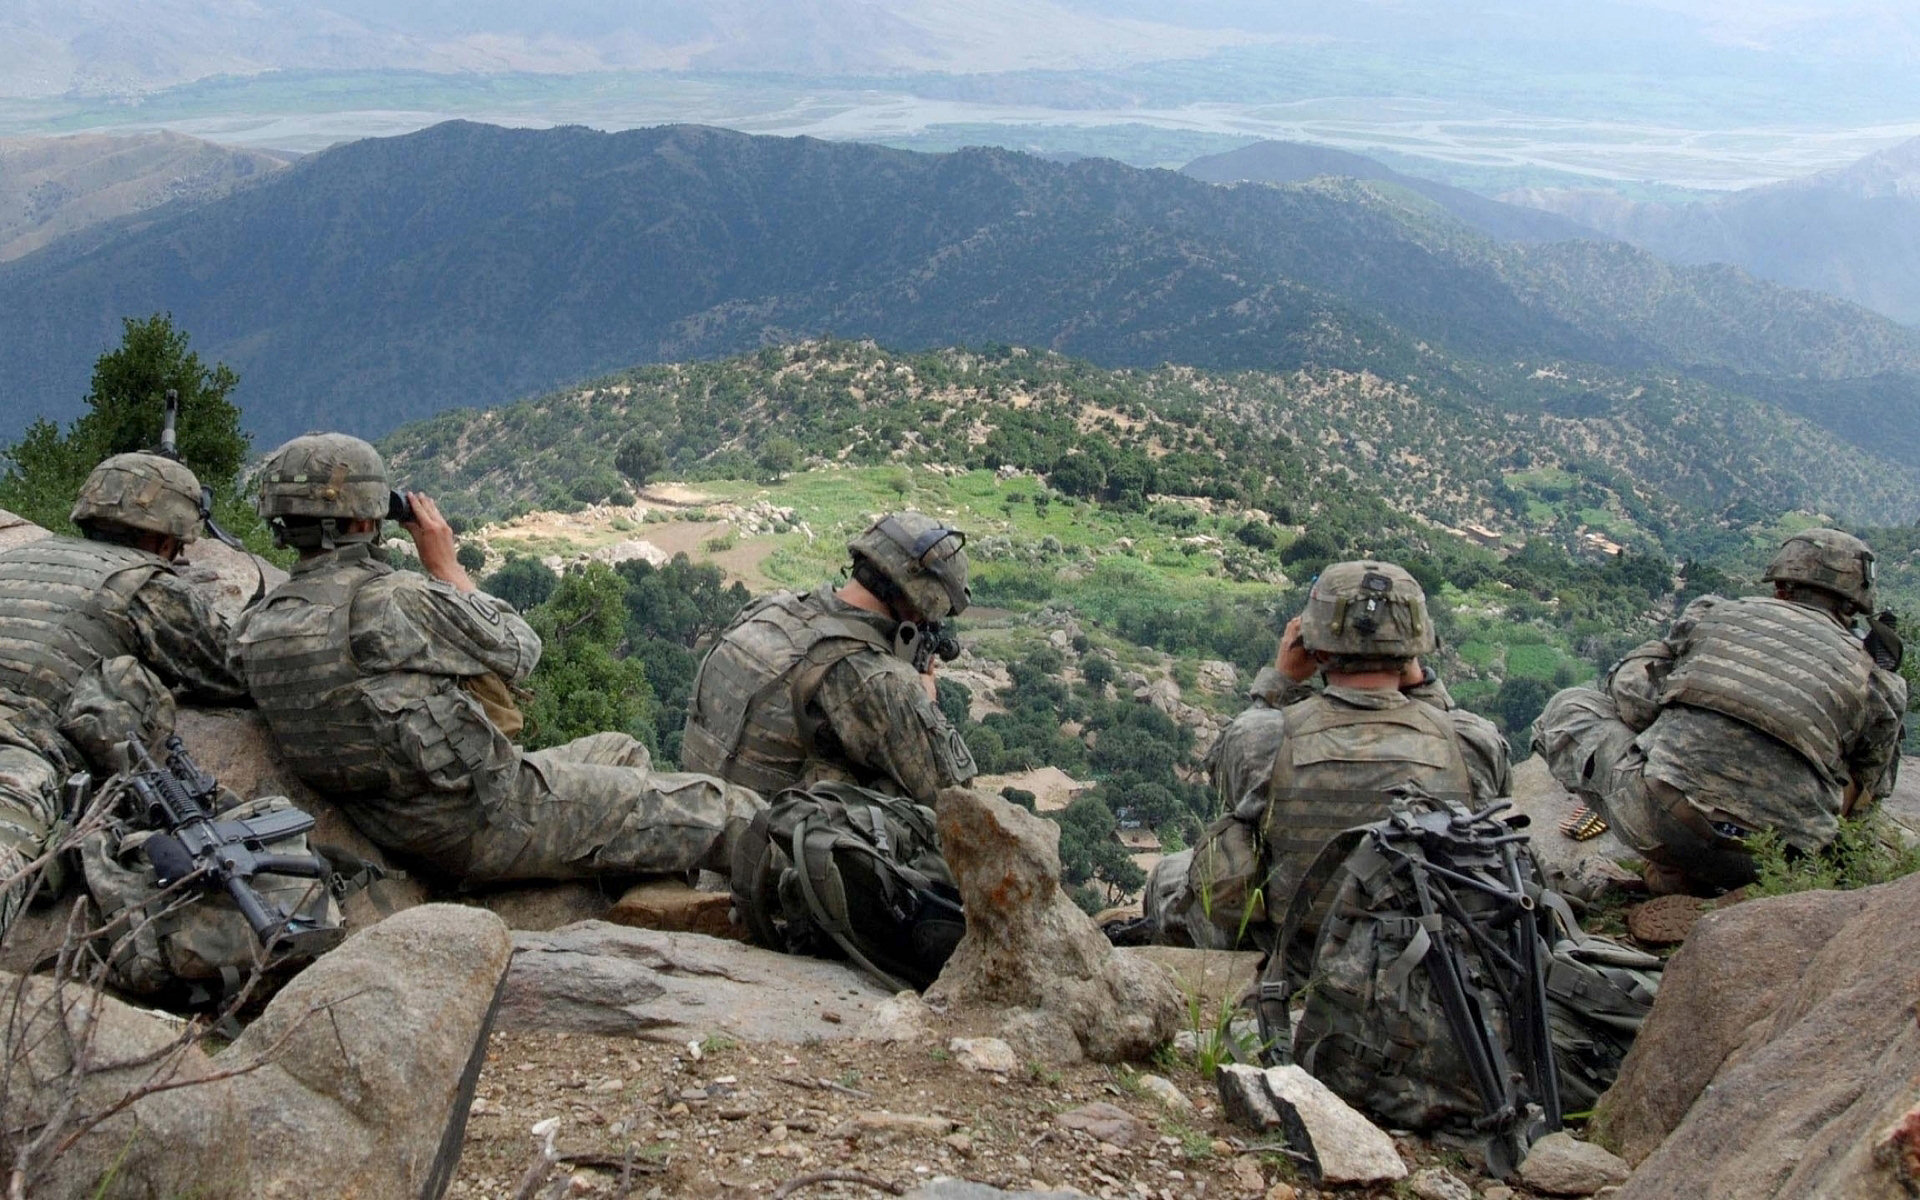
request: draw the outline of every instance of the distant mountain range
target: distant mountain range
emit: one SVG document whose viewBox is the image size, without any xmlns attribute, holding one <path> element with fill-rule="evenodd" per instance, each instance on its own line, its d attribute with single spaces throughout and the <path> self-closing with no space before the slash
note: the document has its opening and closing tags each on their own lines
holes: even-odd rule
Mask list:
<svg viewBox="0 0 1920 1200">
<path fill-rule="evenodd" d="M 1561 215 L 1684 264 L 1729 263 L 1763 278 L 1829 293 L 1867 306 L 1908 325 L 1920 325 L 1920 141 L 1918 137 L 1844 168 L 1690 204 L 1639 203 L 1612 192 L 1576 190 L 1524 190 L 1506 194 L 1505 200 Z"/>
<path fill-rule="evenodd" d="M 226 147 L 179 134 L 165 131 L 123 136 L 84 134 L 63 137 L 0 139 L 0 262 L 17 258 L 89 225 L 175 202 L 198 203 L 213 199 L 285 165 L 290 156 Z"/>
<path fill-rule="evenodd" d="M 1549 211 L 1494 200 L 1468 190 L 1404 174 L 1366 156 L 1319 145 L 1291 142 L 1264 141 L 1231 151 L 1197 159 L 1183 167 L 1183 173 L 1211 183 L 1298 183 L 1327 175 L 1390 184 L 1428 199 L 1464 224 L 1499 240 L 1539 242 L 1602 237 L 1595 229 Z"/>
<path fill-rule="evenodd" d="M 116 338 L 120 316 L 170 310 L 203 354 L 239 369 L 248 419 L 264 440 L 323 425 L 376 434 L 446 407 L 499 402 L 637 362 L 715 355 L 821 333 L 875 338 L 906 349 L 961 343 L 1020 342 L 1116 365 L 1369 371 L 1440 401 L 1458 395 L 1521 409 L 1583 405 L 1580 380 L 1596 372 L 1703 382 L 1798 413 L 1874 453 L 1920 463 L 1920 443 L 1887 433 L 1920 422 L 1920 335 L 1844 302 L 1758 282 L 1730 268 L 1675 268 L 1621 243 L 1497 244 L 1395 186 L 1349 181 L 1229 188 L 1098 159 L 1063 165 L 996 149 L 933 155 L 681 126 L 605 134 L 574 127 L 531 132 L 452 122 L 411 136 L 341 145 L 205 205 L 159 209 L 110 222 L 0 268 L 1 437 L 35 416 L 74 413 L 94 357 Z"/>
</svg>

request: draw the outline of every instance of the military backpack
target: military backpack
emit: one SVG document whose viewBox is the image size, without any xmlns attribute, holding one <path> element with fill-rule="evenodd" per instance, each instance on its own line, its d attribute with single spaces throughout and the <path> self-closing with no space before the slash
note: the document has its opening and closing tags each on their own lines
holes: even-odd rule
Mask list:
<svg viewBox="0 0 1920 1200">
<path fill-rule="evenodd" d="M 779 792 L 734 845 L 731 883 L 736 910 L 755 943 L 784 952 L 847 959 L 893 990 L 922 989 L 933 982 L 965 931 L 960 894 L 938 847 L 932 810 L 909 801 L 846 783 L 825 782 Z"/>
<path fill-rule="evenodd" d="M 1560 1126 L 1563 1112 L 1587 1109 L 1612 1079 L 1654 997 L 1659 959 L 1581 933 L 1564 901 L 1542 885 L 1522 833 L 1498 818 L 1504 803 L 1477 813 L 1408 788 L 1396 794 L 1389 818 L 1342 833 L 1317 856 L 1293 895 L 1259 990 L 1262 1032 L 1275 1058 L 1291 1058 L 1352 1104 L 1396 1127 L 1424 1131 L 1443 1129 L 1484 1138 L 1490 1172 L 1501 1177 L 1514 1171 L 1533 1141 Z"/>
</svg>

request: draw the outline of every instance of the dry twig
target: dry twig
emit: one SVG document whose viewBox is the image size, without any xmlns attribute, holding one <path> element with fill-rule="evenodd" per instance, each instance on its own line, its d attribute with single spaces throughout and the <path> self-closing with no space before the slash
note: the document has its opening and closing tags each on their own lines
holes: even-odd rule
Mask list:
<svg viewBox="0 0 1920 1200">
<path fill-rule="evenodd" d="M 845 1170 L 824 1170 L 790 1180 L 782 1184 L 771 1193 L 770 1200 L 784 1200 L 804 1188 L 823 1182 L 843 1182 L 861 1185 L 895 1196 L 904 1195 L 906 1190 L 904 1186 L 862 1173 Z"/>
</svg>

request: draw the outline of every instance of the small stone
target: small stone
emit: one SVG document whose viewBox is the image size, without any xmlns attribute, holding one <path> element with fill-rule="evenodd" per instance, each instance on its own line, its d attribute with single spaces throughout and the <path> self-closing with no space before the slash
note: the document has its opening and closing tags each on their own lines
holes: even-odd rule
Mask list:
<svg viewBox="0 0 1920 1200">
<path fill-rule="evenodd" d="M 1005 1075 L 1015 1073 L 1019 1068 L 1019 1061 L 1010 1045 L 1001 1038 L 982 1037 L 978 1038 L 952 1038 L 947 1047 L 960 1065 L 968 1070 Z"/>
<path fill-rule="evenodd" d="M 1410 1191 L 1421 1200 L 1474 1200 L 1474 1192 L 1467 1184 L 1443 1168 L 1425 1168 L 1413 1174 L 1408 1182 Z"/>
<path fill-rule="evenodd" d="M 900 1133 L 940 1138 L 953 1131 L 955 1122 L 947 1118 L 905 1114 L 896 1114 L 883 1111 L 869 1111 L 856 1114 L 852 1121 L 855 1135 L 869 1132 Z"/>
<path fill-rule="evenodd" d="M 621 1092 L 625 1087 L 625 1081 L 618 1078 L 608 1078 L 595 1084 L 590 1090 L 596 1093 L 605 1094 Z"/>
<path fill-rule="evenodd" d="M 1485 1200 L 1513 1200 L 1516 1194 L 1512 1188 L 1505 1185 L 1496 1183 L 1488 1186 L 1481 1191 L 1481 1197 Z"/>
<path fill-rule="evenodd" d="M 677 1102 L 668 1109 L 666 1115 L 673 1117 L 685 1116 L 689 1114 L 690 1110 L 687 1104 L 683 1102 Z"/>
<path fill-rule="evenodd" d="M 1267 1089 L 1264 1070 L 1244 1064 L 1225 1064 L 1218 1069 L 1215 1080 L 1226 1118 L 1236 1124 L 1261 1132 L 1280 1128 L 1281 1116 Z"/>
<path fill-rule="evenodd" d="M 1101 1141 L 1124 1147 L 1146 1140 L 1151 1137 L 1151 1131 L 1142 1121 L 1114 1105 L 1104 1102 L 1094 1102 L 1055 1116 L 1055 1123 L 1063 1128 L 1081 1130 Z"/>
<path fill-rule="evenodd" d="M 1194 1104 L 1179 1088 L 1163 1077 L 1151 1074 L 1137 1076 L 1137 1082 L 1141 1089 L 1158 1101 L 1169 1110 L 1178 1113 L 1192 1112 Z"/>
<path fill-rule="evenodd" d="M 973 1152 L 973 1143 L 969 1135 L 962 1133 L 954 1133 L 942 1139 L 945 1144 L 958 1153 L 964 1156 L 970 1156 Z"/>
<path fill-rule="evenodd" d="M 823 1010 L 820 1015 L 821 1020 L 833 1024 L 841 1024 L 844 1019 L 840 1012 L 833 1010 Z"/>
<path fill-rule="evenodd" d="M 1578 1140 L 1564 1132 L 1555 1132 L 1535 1142 L 1519 1170 L 1519 1179 L 1533 1189 L 1553 1195 L 1589 1196 L 1603 1187 L 1624 1183 L 1632 1171 L 1625 1162 L 1602 1147 Z"/>
<path fill-rule="evenodd" d="M 917 992 L 909 990 L 898 993 L 875 1006 L 869 1018 L 853 1036 L 856 1041 L 888 1044 L 918 1042 L 931 1037 L 931 1014 Z"/>
<path fill-rule="evenodd" d="M 1283 1182 L 1273 1185 L 1266 1193 L 1264 1200 L 1297 1200 L 1299 1192 L 1290 1184 Z"/>
<path fill-rule="evenodd" d="M 1239 1187 L 1250 1191 L 1263 1192 L 1267 1186 L 1264 1174 L 1257 1159 L 1250 1155 L 1242 1155 L 1233 1160 L 1230 1170 L 1235 1182 Z"/>
</svg>

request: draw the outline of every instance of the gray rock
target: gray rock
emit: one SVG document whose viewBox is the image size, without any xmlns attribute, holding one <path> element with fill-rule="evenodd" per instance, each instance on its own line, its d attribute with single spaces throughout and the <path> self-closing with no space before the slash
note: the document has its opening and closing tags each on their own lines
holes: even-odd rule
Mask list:
<svg viewBox="0 0 1920 1200">
<path fill-rule="evenodd" d="M 932 1035 L 932 1016 L 917 992 L 909 991 L 901 992 L 879 1003 L 865 1024 L 856 1030 L 853 1040 L 885 1044 L 911 1043 L 931 1039 Z"/>
<path fill-rule="evenodd" d="M 1144 1122 L 1116 1106 L 1105 1102 L 1094 1102 L 1057 1115 L 1054 1122 L 1060 1127 L 1085 1132 L 1100 1141 L 1124 1148 L 1141 1143 L 1152 1136 L 1152 1129 Z"/>
<path fill-rule="evenodd" d="M 1707 1200 L 1817 1196 L 1848 1200 L 1897 1196 L 1906 1185 L 1901 1172 L 1920 1176 L 1920 1047 L 1913 1016 L 1915 963 L 1920 961 L 1920 874 L 1852 892 L 1811 892 L 1742 903 L 1704 915 L 1664 973 L 1661 993 L 1615 1083 L 1597 1108 L 1595 1133 L 1637 1167 L 1619 1200 L 1686 1195 Z"/>
<path fill-rule="evenodd" d="M 148 1095 L 81 1138 L 38 1191 L 50 1195 L 250 1197 L 356 1196 L 367 1200 L 440 1195 L 458 1158 L 471 1083 L 484 1056 L 489 1019 L 510 952 L 508 933 L 496 916 L 457 906 L 422 906 L 353 936 L 286 985 L 249 1029 L 216 1055 L 189 1046 L 170 1077 L 205 1082 Z M 130 1062 L 164 1048 L 176 1035 L 179 1023 L 101 997 L 92 1057 L 96 1063 Z M 152 1064 L 98 1071 L 83 1088 L 85 1110 L 155 1077 Z M 67 1066 L 59 1037 L 30 1037 L 36 1079 L 58 1078 Z M 48 1092 L 10 1096 L 20 1117 L 43 1112 Z M 221 1079 L 217 1075 L 264 1061 L 265 1066 Z M 45 993 L 43 980 L 27 983 L 28 996 Z"/>
<path fill-rule="evenodd" d="M 1904 757 L 1901 762 L 1898 781 L 1894 790 L 1881 804 L 1880 808 L 1898 828 L 1908 845 L 1920 845 L 1920 757 Z"/>
<path fill-rule="evenodd" d="M 971 1071 L 1009 1075 L 1019 1070 L 1019 1061 L 1010 1045 L 1001 1038 L 955 1038 L 950 1040 L 948 1047 L 958 1065 Z"/>
<path fill-rule="evenodd" d="M 1231 1120 L 1259 1131 L 1281 1130 L 1291 1148 L 1309 1157 L 1308 1169 L 1317 1184 L 1345 1184 L 1391 1182 L 1406 1178 L 1408 1171 L 1391 1138 L 1297 1065 L 1290 1065 L 1262 1070 L 1236 1064 L 1221 1067 L 1216 1079 L 1225 1111 Z"/>
<path fill-rule="evenodd" d="M 178 568 L 180 575 L 208 597 L 216 609 L 231 622 L 261 588 L 270 591 L 288 578 L 288 572 L 273 564 L 242 551 L 236 550 L 213 538 L 203 536 L 187 547 Z"/>
<path fill-rule="evenodd" d="M 840 963 L 783 954 L 703 935 L 635 929 L 600 921 L 583 921 L 551 932 L 519 932 L 500 1017 L 502 1028 L 634 1036 L 649 1040 L 683 1042 L 723 1032 L 745 1040 L 792 1043 L 853 1037 L 892 996 Z"/>
<path fill-rule="evenodd" d="M 962 789 L 947 789 L 938 800 L 940 846 L 958 880 L 968 914 L 966 933 L 926 998 L 930 1006 L 947 1008 L 956 1023 L 975 1018 L 998 1024 L 997 1032 L 1026 1056 L 1055 1062 L 1085 1057 L 1107 1062 L 1143 1058 L 1172 1037 L 1185 1007 L 1169 972 L 1147 959 L 1119 954 L 1060 888 L 1059 826 L 996 797 Z"/>
<path fill-rule="evenodd" d="M 1637 876 L 1619 866 L 1619 861 L 1636 856 L 1611 830 L 1588 841 L 1575 841 L 1560 832 L 1560 825 L 1581 803 L 1553 779 L 1543 756 L 1535 755 L 1512 768 L 1512 799 L 1515 811 L 1527 815 L 1532 852 L 1549 886 L 1571 896 L 1588 900 L 1619 884 L 1635 882 Z"/>
<path fill-rule="evenodd" d="M 35 541 L 51 535 L 47 530 L 31 521 L 5 510 L 0 510 L 0 550 L 4 550 Z"/>
<path fill-rule="evenodd" d="M 1625 1182 L 1631 1172 L 1627 1163 L 1602 1147 L 1578 1140 L 1566 1132 L 1555 1132 L 1535 1142 L 1519 1169 L 1519 1180 L 1538 1191 L 1561 1196 L 1588 1196 L 1603 1188 Z"/>
<path fill-rule="evenodd" d="M 970 1181 L 941 1177 L 906 1192 L 903 1200 L 1063 1200 L 1084 1195 L 1078 1192 L 1053 1191 L 1041 1192 L 1027 1190 L 1009 1191 Z"/>
<path fill-rule="evenodd" d="M 1475 1200 L 1475 1193 L 1469 1185 L 1443 1168 L 1426 1168 L 1414 1173 L 1408 1180 L 1409 1190 L 1421 1200 Z"/>
<path fill-rule="evenodd" d="M 1192 1112 L 1194 1108 L 1192 1101 L 1172 1082 L 1160 1076 L 1151 1074 L 1143 1074 L 1136 1079 L 1141 1089 L 1171 1111 L 1182 1114 Z"/>
</svg>

